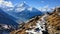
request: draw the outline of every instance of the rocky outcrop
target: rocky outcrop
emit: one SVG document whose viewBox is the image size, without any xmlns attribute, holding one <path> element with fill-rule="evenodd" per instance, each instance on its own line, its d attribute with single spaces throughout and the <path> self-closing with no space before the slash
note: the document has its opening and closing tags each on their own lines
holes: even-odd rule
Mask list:
<svg viewBox="0 0 60 34">
<path fill-rule="evenodd" d="M 49 34 L 60 34 L 60 8 L 56 8 L 53 13 L 46 18 L 47 23 L 47 27 Z"/>
<path fill-rule="evenodd" d="M 44 16 L 37 16 L 29 20 L 27 23 L 21 25 L 23 26 L 17 30 L 12 31 L 10 34 L 60 34 L 60 8 L 56 8 L 53 12 L 53 13 L 42 15 Z"/>
<path fill-rule="evenodd" d="M 45 22 L 43 18 L 45 17 L 43 16 L 37 16 L 35 17 L 31 19 L 29 20 L 31 21 L 26 22 L 28 23 L 25 23 L 23 27 L 17 30 L 11 32 L 11 34 L 28 34 L 26 33 L 30 34 L 32 33 L 33 34 L 43 34 L 43 32 L 46 32 L 45 25 L 46 22 Z"/>
</svg>

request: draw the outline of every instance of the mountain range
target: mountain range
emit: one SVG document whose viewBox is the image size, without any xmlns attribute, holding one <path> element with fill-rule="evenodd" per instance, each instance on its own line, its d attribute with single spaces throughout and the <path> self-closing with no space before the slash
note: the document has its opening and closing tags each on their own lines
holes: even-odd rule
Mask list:
<svg viewBox="0 0 60 34">
<path fill-rule="evenodd" d="M 26 22 L 27 21 L 31 18 L 35 16 L 39 16 L 43 15 L 43 13 L 37 9 L 33 7 L 31 7 L 25 3 L 23 3 L 25 2 L 21 3 L 13 7 L 11 7 L 7 8 L 7 9 L 3 8 L 0 8 L 0 23 L 4 23 L 4 25 L 6 21 L 6 24 L 11 24 L 14 25 L 12 24 L 16 25 L 22 22 Z M 8 8 L 9 9 L 9 8 L 11 9 L 13 10 L 9 10 L 7 12 L 7 10 Z M 1 9 L 2 9 L 2 10 L 1 11 Z"/>
</svg>

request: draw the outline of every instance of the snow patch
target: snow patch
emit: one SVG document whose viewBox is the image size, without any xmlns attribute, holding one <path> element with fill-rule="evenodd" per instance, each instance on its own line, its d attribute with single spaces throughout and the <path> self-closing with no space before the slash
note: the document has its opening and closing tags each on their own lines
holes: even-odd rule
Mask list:
<svg viewBox="0 0 60 34">
<path fill-rule="evenodd" d="M 31 7 L 27 9 L 30 11 L 32 11 L 33 8 Z"/>
</svg>

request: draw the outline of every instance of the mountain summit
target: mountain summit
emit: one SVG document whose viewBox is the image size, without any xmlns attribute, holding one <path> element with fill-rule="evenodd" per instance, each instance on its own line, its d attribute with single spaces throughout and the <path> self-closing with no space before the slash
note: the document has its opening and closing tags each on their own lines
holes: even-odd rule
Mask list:
<svg viewBox="0 0 60 34">
<path fill-rule="evenodd" d="M 21 3 L 15 6 L 15 8 L 16 12 L 20 12 L 25 10 L 29 10 L 30 9 L 31 11 L 32 7 L 29 6 L 24 2 Z"/>
<path fill-rule="evenodd" d="M 27 20 L 35 16 L 39 15 L 43 15 L 43 13 L 37 9 L 33 7 L 31 7 L 24 2 L 23 2 L 19 4 L 14 7 L 13 11 L 8 12 L 8 13 L 17 18 L 17 19 L 25 22 Z"/>
<path fill-rule="evenodd" d="M 24 2 L 23 2 L 19 4 L 18 4 L 14 7 L 12 11 L 4 11 L 6 12 L 17 19 L 16 21 L 18 22 L 23 21 L 24 22 L 35 16 L 36 16 L 40 15 L 38 16 L 43 15 L 43 13 L 37 9 L 28 5 Z"/>
</svg>

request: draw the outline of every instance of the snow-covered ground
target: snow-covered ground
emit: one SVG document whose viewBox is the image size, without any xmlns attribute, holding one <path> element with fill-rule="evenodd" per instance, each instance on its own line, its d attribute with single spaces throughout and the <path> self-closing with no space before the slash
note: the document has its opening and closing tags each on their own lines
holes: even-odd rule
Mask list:
<svg viewBox="0 0 60 34">
<path fill-rule="evenodd" d="M 38 20 L 36 24 L 36 26 L 33 26 L 29 27 L 33 29 L 29 30 L 27 30 L 25 31 L 29 34 L 43 34 L 42 30 L 43 31 L 47 31 L 44 29 L 46 28 L 45 25 L 46 21 L 43 19 L 48 15 L 44 14 L 46 15 L 42 16 L 41 20 Z M 35 28 L 32 28 L 33 27 Z"/>
</svg>

